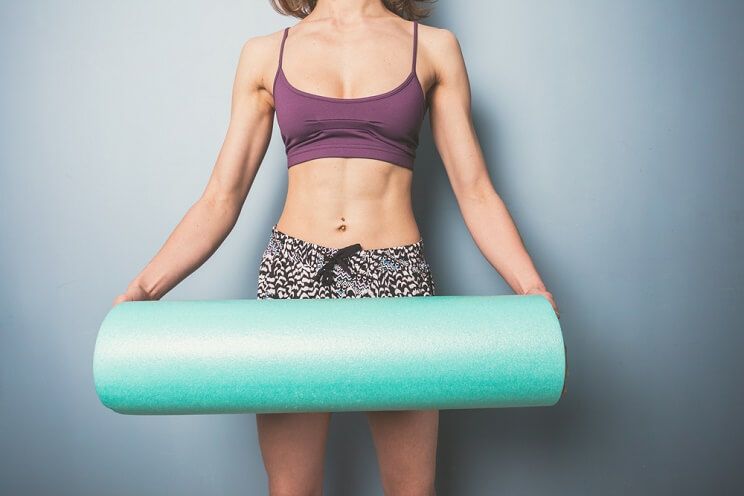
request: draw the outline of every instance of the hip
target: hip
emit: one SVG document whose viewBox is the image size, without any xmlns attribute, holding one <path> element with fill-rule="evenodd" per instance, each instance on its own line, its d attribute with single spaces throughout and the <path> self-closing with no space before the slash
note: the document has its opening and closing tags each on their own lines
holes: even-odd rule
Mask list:
<svg viewBox="0 0 744 496">
<path fill-rule="evenodd" d="M 324 298 L 406 296 L 418 296 L 435 295 L 436 289 L 431 268 L 426 257 L 423 237 L 412 243 L 381 248 L 365 249 L 358 242 L 343 248 L 334 248 L 307 241 L 280 231 L 275 223 L 272 227 L 266 247 L 262 255 L 259 270 L 257 298 Z"/>
</svg>

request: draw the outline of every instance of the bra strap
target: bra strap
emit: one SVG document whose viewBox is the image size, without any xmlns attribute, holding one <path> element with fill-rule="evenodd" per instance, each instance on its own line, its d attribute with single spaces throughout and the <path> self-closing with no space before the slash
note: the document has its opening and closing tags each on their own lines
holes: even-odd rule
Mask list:
<svg viewBox="0 0 744 496">
<path fill-rule="evenodd" d="M 413 20 L 413 55 L 412 68 L 412 72 L 415 72 L 416 68 L 417 48 L 418 28 L 418 24 L 417 20 Z"/>
<path fill-rule="evenodd" d="M 280 50 L 278 68 L 282 68 L 282 63 L 284 47 L 286 38 L 288 33 L 289 27 L 285 27 L 281 43 Z"/>
</svg>

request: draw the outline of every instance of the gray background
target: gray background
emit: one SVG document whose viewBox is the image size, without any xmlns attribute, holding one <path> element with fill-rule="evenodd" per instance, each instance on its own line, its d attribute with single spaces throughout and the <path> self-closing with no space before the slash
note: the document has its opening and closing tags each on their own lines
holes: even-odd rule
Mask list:
<svg viewBox="0 0 744 496">
<path fill-rule="evenodd" d="M 541 274 L 558 301 L 569 354 L 568 393 L 555 408 L 442 411 L 437 474 L 439 495 L 728 494 L 744 491 L 742 476 L 742 287 L 744 87 L 744 3 L 733 1 L 546 1 L 442 2 L 426 24 L 451 29 L 460 39 L 471 79 L 474 119 L 495 186 L 509 207 Z M 0 17 L 1 86 L 0 157 L 1 297 L 0 494 L 141 495 L 264 494 L 266 481 L 252 415 L 122 416 L 102 407 L 94 392 L 91 365 L 96 332 L 113 299 L 152 256 L 203 189 L 227 127 L 230 91 L 240 47 L 245 39 L 295 24 L 275 13 L 265 1 L 247 2 L 48 2 L 3 2 Z M 509 294 L 510 289 L 480 254 L 464 224 L 433 143 L 427 117 L 416 167 L 414 198 L 417 215 L 441 294 Z M 287 171 L 277 127 L 237 226 L 220 250 L 201 268 L 167 295 L 166 299 L 254 298 L 258 260 L 284 201 Z M 329 495 L 381 495 L 374 450 L 363 413 L 341 413 L 332 418 L 325 485 Z"/>
</svg>

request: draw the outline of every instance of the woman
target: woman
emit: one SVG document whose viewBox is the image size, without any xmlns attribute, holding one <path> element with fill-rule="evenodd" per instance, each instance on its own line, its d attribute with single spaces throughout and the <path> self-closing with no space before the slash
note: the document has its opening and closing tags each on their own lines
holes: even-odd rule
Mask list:
<svg viewBox="0 0 744 496">
<path fill-rule="evenodd" d="M 492 186 L 471 119 L 469 82 L 458 41 L 451 32 L 417 23 L 426 14 L 416 1 L 362 0 L 276 0 L 275 9 L 302 19 L 291 28 L 245 41 L 238 64 L 229 129 L 203 196 L 190 209 L 157 254 L 116 301 L 159 299 L 197 268 L 217 249 L 234 225 L 268 145 L 275 112 L 288 156 L 288 193 L 281 217 L 272 227 L 259 269 L 257 298 L 328 298 L 435 295 L 436 289 L 411 206 L 411 182 L 419 129 L 428 109 L 434 138 L 466 223 L 480 250 L 517 294 L 543 294 L 557 308 L 533 264 L 507 210 Z M 331 413 L 273 413 L 256 415 L 259 442 L 272 494 L 322 494 L 325 445 Z M 434 495 L 438 411 L 367 411 L 386 495 Z"/>
</svg>

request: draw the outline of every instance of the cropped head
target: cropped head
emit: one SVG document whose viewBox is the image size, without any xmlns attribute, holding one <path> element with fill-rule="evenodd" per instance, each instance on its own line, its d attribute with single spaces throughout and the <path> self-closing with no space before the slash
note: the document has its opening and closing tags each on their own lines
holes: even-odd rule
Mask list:
<svg viewBox="0 0 744 496">
<path fill-rule="evenodd" d="M 432 3 L 437 0 L 379 0 L 387 9 L 401 17 L 408 20 L 417 20 L 428 16 L 433 8 L 423 5 Z M 282 15 L 287 15 L 299 18 L 303 18 L 309 15 L 317 5 L 318 0 L 269 0 L 273 8 Z"/>
</svg>

